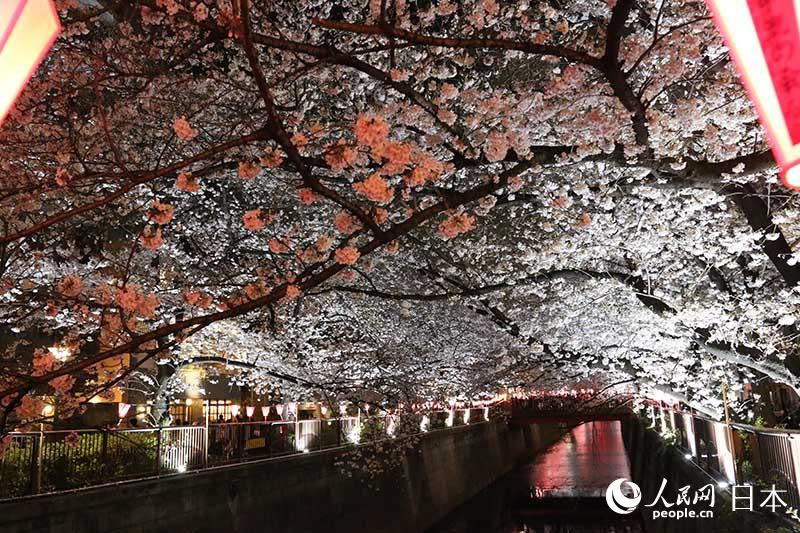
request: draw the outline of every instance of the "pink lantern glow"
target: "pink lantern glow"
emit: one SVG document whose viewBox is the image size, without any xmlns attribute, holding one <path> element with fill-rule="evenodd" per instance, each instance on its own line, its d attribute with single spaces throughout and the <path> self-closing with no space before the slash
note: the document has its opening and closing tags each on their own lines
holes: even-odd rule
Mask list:
<svg viewBox="0 0 800 533">
<path fill-rule="evenodd" d="M 791 188 L 800 189 L 800 70 L 797 60 L 800 55 L 800 40 L 798 14 L 794 0 L 707 0 L 717 25 L 723 35 L 734 62 L 748 92 L 758 111 L 761 122 L 767 133 L 773 153 L 780 167 L 784 184 Z"/>
<path fill-rule="evenodd" d="M 230 412 L 233 417 L 235 417 L 239 415 L 240 411 L 240 406 L 235 404 L 230 406 Z"/>
<path fill-rule="evenodd" d="M 0 125 L 2 123 L 19 95 L 52 45 L 61 30 L 57 12 L 51 0 L 1 0 L 0 5 L 0 80 Z"/>
<path fill-rule="evenodd" d="M 283 419 L 284 407 L 284 405 L 282 404 L 277 404 L 276 407 L 276 412 L 281 419 Z"/>
<path fill-rule="evenodd" d="M 261 409 L 262 415 L 265 420 L 268 418 L 270 411 L 270 406 L 262 406 Z"/>
<path fill-rule="evenodd" d="M 129 411 L 131 406 L 130 404 L 120 402 L 118 405 L 118 416 L 120 419 L 125 418 L 125 417 Z"/>
<path fill-rule="evenodd" d="M 255 411 L 255 407 L 253 406 L 246 406 L 245 411 L 246 409 L 246 414 L 248 418 L 252 418 L 253 415 Z"/>
</svg>

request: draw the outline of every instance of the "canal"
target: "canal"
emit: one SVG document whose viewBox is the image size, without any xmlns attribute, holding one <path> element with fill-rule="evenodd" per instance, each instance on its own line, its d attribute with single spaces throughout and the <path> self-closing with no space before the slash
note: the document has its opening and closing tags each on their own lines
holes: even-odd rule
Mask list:
<svg viewBox="0 0 800 533">
<path fill-rule="evenodd" d="M 638 533 L 644 531 L 638 514 L 622 516 L 610 512 L 605 502 L 605 492 L 609 483 L 619 478 L 630 479 L 630 469 L 622 438 L 620 425 L 618 421 L 586 422 L 575 427 L 559 441 L 527 463 L 522 465 L 484 490 L 428 531 L 428 533 Z"/>
</svg>

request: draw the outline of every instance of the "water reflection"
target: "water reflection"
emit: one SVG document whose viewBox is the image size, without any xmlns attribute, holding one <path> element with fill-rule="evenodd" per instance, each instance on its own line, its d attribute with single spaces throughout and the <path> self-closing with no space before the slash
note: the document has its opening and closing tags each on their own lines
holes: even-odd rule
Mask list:
<svg viewBox="0 0 800 533">
<path fill-rule="evenodd" d="M 480 493 L 427 533 L 593 533 L 597 532 L 636 533 L 643 531 L 638 515 L 620 516 L 613 513 L 607 508 L 604 498 L 605 489 L 612 480 L 622 477 L 631 479 L 618 421 L 587 423 L 576 427 L 560 441 L 541 454 L 533 461 L 520 467 Z"/>
</svg>

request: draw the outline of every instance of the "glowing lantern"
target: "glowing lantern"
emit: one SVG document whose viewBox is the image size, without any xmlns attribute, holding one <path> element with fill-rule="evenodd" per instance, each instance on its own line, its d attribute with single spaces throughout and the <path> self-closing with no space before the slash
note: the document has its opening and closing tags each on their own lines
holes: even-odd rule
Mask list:
<svg viewBox="0 0 800 533">
<path fill-rule="evenodd" d="M 283 404 L 277 404 L 276 407 L 276 412 L 281 419 L 283 418 L 284 406 Z"/>
<path fill-rule="evenodd" d="M 245 411 L 246 409 L 246 414 L 248 418 L 252 418 L 253 415 L 255 411 L 255 407 L 253 406 L 246 406 Z"/>
<path fill-rule="evenodd" d="M 237 417 L 239 415 L 240 411 L 240 406 L 235 404 L 230 406 L 230 412 L 233 417 Z"/>
<path fill-rule="evenodd" d="M 796 61 L 800 54 L 800 26 L 794 0 L 707 0 L 751 99 L 756 107 L 771 144 L 771 148 L 780 167 L 784 185 L 793 188 L 800 188 L 800 64 Z"/>
<path fill-rule="evenodd" d="M 118 416 L 120 419 L 125 418 L 125 417 L 129 411 L 131 406 L 130 404 L 120 402 L 118 405 Z"/>
<path fill-rule="evenodd" d="M 56 9 L 51 0 L 1 0 L 0 5 L 0 77 L 3 81 L 0 85 L 0 124 L 2 123 L 15 101 L 60 32 L 61 28 Z"/>
<path fill-rule="evenodd" d="M 262 406 L 261 409 L 262 415 L 265 420 L 268 418 L 270 411 L 270 406 Z"/>
</svg>

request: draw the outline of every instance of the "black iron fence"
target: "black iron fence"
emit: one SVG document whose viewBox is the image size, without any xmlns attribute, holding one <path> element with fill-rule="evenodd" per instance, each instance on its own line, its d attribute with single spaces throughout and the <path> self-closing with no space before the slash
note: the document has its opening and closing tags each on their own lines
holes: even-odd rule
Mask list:
<svg viewBox="0 0 800 533">
<path fill-rule="evenodd" d="M 205 467 L 314 451 L 345 445 L 353 445 L 390 436 L 395 432 L 396 415 L 384 414 L 380 416 L 306 420 L 227 423 L 214 423 L 207 426 L 166 427 L 146 429 L 68 430 L 13 433 L 11 445 L 0 457 L 0 499 L 72 489 L 156 475 L 178 473 Z M 489 408 L 472 408 L 418 413 L 420 432 L 483 422 L 489 419 Z"/>
</svg>

